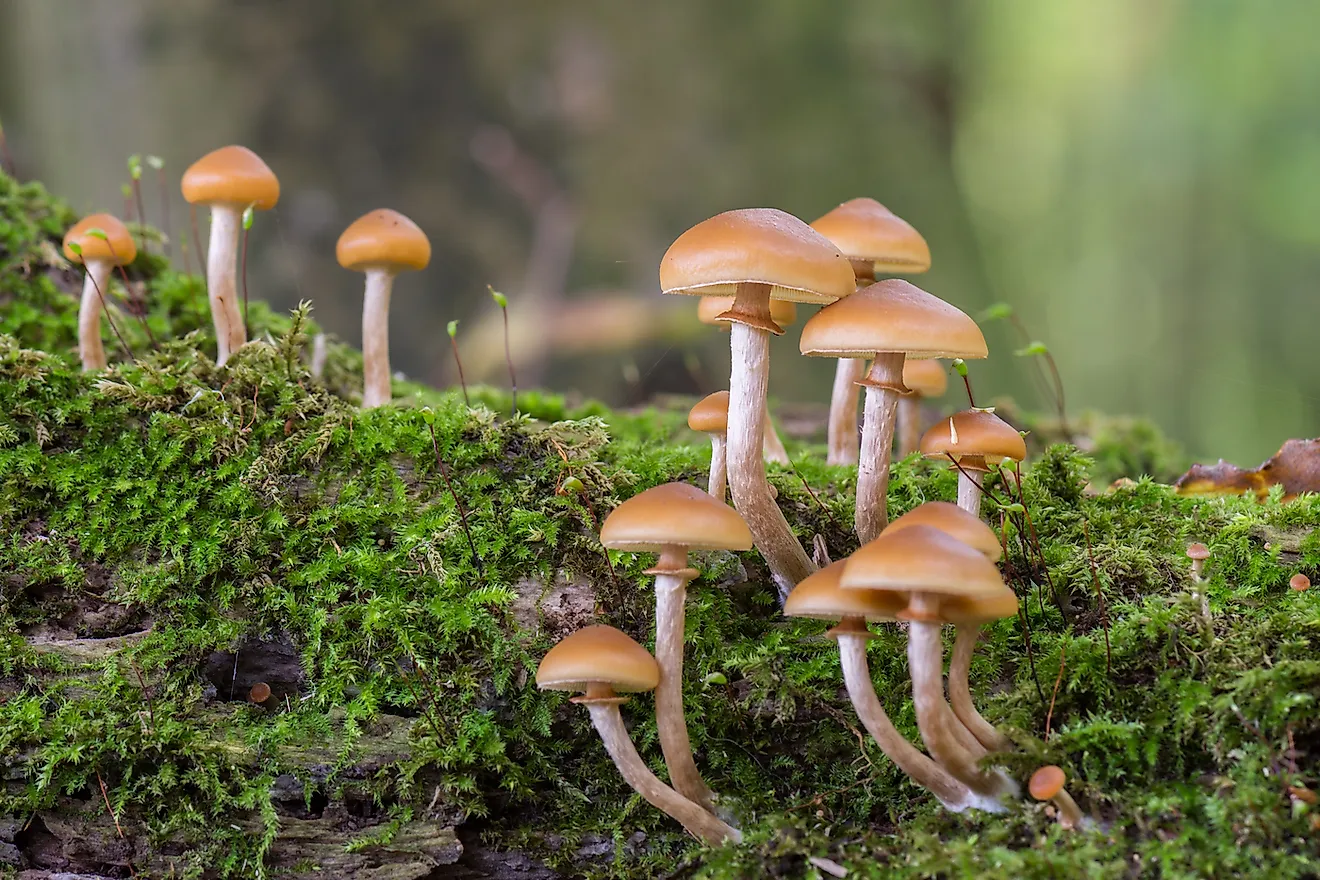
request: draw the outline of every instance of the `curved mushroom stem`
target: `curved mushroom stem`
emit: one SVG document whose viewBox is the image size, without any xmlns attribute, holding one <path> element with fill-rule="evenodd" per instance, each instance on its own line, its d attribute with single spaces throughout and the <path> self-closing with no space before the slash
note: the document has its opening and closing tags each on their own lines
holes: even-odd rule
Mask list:
<svg viewBox="0 0 1320 880">
<path fill-rule="evenodd" d="M 865 373 L 866 363 L 864 359 L 842 358 L 837 361 L 835 377 L 832 392 L 827 432 L 828 438 L 827 464 L 836 465 L 858 464 L 859 446 L 857 405 L 859 392 L 858 383 Z"/>
<path fill-rule="evenodd" d="M 1012 742 L 981 716 L 975 707 L 970 694 L 969 675 L 971 661 L 979 635 L 979 627 L 961 625 L 956 628 L 956 638 L 949 665 L 947 683 L 949 701 L 958 720 L 971 732 L 984 748 L 990 751 L 1008 751 L 1013 749 Z"/>
<path fill-rule="evenodd" d="M 243 206 L 217 203 L 211 205 L 211 225 L 207 267 L 207 287 L 217 344 L 217 365 L 224 365 L 235 350 L 246 343 L 246 333 L 242 316 L 238 304 L 236 285 L 236 264 Z"/>
<path fill-rule="evenodd" d="M 858 470 L 855 516 L 856 531 L 860 542 L 864 544 L 876 538 L 887 525 L 887 491 L 892 442 L 902 382 L 902 371 L 905 355 L 900 353 L 877 353 L 868 373 L 861 383 L 866 387 L 864 415 Z"/>
<path fill-rule="evenodd" d="M 1004 807 L 994 800 L 977 795 L 942 766 L 914 746 L 894 728 L 877 697 L 866 660 L 865 647 L 870 635 L 859 621 L 849 630 L 849 622 L 845 621 L 831 633 L 838 643 L 843 674 L 850 699 L 862 723 L 885 754 L 916 783 L 931 791 L 944 806 L 954 812 L 977 808 L 998 812 L 1004 811 Z"/>
<path fill-rule="evenodd" d="M 963 470 L 959 470 L 957 506 L 976 517 L 981 519 L 981 507 L 983 495 L 983 491 L 977 480 L 984 480 L 984 473 L 976 471 L 965 471 L 965 465 Z M 969 477 L 968 473 L 975 474 L 976 479 Z"/>
<path fill-rule="evenodd" d="M 586 704 L 593 723 L 614 763 L 627 783 L 651 804 L 680 822 L 687 831 L 710 845 L 719 845 L 727 841 L 736 843 L 741 841 L 741 833 L 685 798 L 659 780 L 646 766 L 630 740 L 617 703 L 605 701 Z"/>
<path fill-rule="evenodd" d="M 389 305 L 394 273 L 382 268 L 371 268 L 366 270 L 366 279 L 363 316 L 363 344 L 364 384 L 362 408 L 371 408 L 388 403 L 391 398 L 391 377 L 389 361 L 388 322 Z"/>
<path fill-rule="evenodd" d="M 765 461 L 786 465 L 790 464 L 791 460 L 784 446 L 767 409 L 766 413 L 762 451 Z"/>
<path fill-rule="evenodd" d="M 901 398 L 899 405 L 898 421 L 899 425 L 899 434 L 898 453 L 899 457 L 905 457 L 918 450 L 921 434 L 921 395 L 914 392 Z"/>
<path fill-rule="evenodd" d="M 727 492 L 726 436 L 722 433 L 711 434 L 712 452 L 708 488 L 708 493 L 723 503 L 726 499 Z"/>
<path fill-rule="evenodd" d="M 78 326 L 79 352 L 83 371 L 105 370 L 108 362 L 102 342 L 100 320 L 112 264 L 106 260 L 88 259 L 85 266 L 86 272 L 80 305 Z"/>
<path fill-rule="evenodd" d="M 763 284 L 740 283 L 731 313 L 738 318 L 731 326 L 732 363 L 727 431 L 728 479 L 735 507 L 747 523 L 756 546 L 766 560 L 778 590 L 781 605 L 792 588 L 814 570 L 809 558 L 771 497 L 762 455 L 769 367 L 769 331 L 761 328 L 771 322 L 769 308 L 769 287 Z M 761 326 L 750 326 L 745 320 L 764 322 Z"/>
<path fill-rule="evenodd" d="M 673 786 L 685 797 L 709 812 L 713 812 L 714 794 L 702 778 L 696 766 L 685 721 L 683 702 L 683 656 L 686 584 L 697 572 L 687 568 L 687 553 L 683 547 L 666 546 L 655 569 L 656 613 L 655 657 L 660 669 L 659 683 L 655 691 L 655 705 L 657 725 L 661 747 Z"/>
<path fill-rule="evenodd" d="M 1066 789 L 1061 789 L 1051 800 L 1058 812 L 1058 822 L 1064 829 L 1075 829 L 1087 824 L 1088 819 Z"/>
</svg>

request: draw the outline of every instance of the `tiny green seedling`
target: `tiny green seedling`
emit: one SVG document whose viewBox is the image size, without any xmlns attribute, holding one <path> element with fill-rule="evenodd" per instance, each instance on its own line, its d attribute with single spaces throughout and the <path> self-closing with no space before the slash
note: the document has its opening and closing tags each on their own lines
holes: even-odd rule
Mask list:
<svg viewBox="0 0 1320 880">
<path fill-rule="evenodd" d="M 254 204 L 249 204 L 241 214 L 241 224 L 243 232 L 240 269 L 242 283 L 244 338 L 252 338 L 248 319 L 248 305 L 249 301 L 246 269 L 247 263 L 249 233 L 254 221 Z"/>
<path fill-rule="evenodd" d="M 517 382 L 510 347 L 508 316 L 508 301 L 505 295 L 488 284 L 488 289 L 494 302 L 501 308 L 503 315 L 504 338 L 506 358 L 511 380 L 511 392 L 512 412 L 516 416 L 518 411 L 517 404 Z"/>
<path fill-rule="evenodd" d="M 447 331 L 451 343 L 451 347 L 456 364 L 460 381 L 460 385 L 463 393 L 465 404 L 470 407 L 471 405 L 460 356 L 456 340 L 458 324 L 458 320 L 450 320 L 447 325 Z"/>
</svg>

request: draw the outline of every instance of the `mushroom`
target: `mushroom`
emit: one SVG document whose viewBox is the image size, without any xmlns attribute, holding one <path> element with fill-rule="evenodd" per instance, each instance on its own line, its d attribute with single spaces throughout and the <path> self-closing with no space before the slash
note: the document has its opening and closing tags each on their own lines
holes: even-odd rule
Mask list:
<svg viewBox="0 0 1320 880">
<path fill-rule="evenodd" d="M 584 692 L 584 696 L 574 698 L 573 702 L 586 705 L 593 723 L 614 763 L 628 784 L 651 804 L 680 822 L 687 831 L 710 845 L 741 841 L 740 833 L 660 781 L 645 765 L 630 739 L 618 707 L 628 699 L 618 693 L 650 691 L 655 688 L 660 678 L 660 667 L 647 651 L 624 633 L 610 626 L 594 625 L 577 631 L 554 646 L 541 661 L 536 674 L 537 687 L 541 689 Z"/>
<path fill-rule="evenodd" d="M 843 203 L 812 223 L 812 227 L 834 243 L 851 262 L 858 287 L 869 286 L 880 274 L 921 273 L 930 269 L 931 259 L 927 242 L 914 228 L 875 200 L 868 198 L 857 198 Z M 837 363 L 828 424 L 828 464 L 857 464 L 859 452 L 857 414 L 858 385 L 865 372 L 865 361 L 859 358 L 840 358 Z"/>
<path fill-rule="evenodd" d="M 80 304 L 78 326 L 79 354 L 84 372 L 104 369 L 108 364 L 101 338 L 100 317 L 105 305 L 112 268 L 130 264 L 136 257 L 136 246 L 130 233 L 121 221 L 109 214 L 92 214 L 84 218 L 69 229 L 64 238 L 63 254 L 72 262 L 84 264 L 87 271 Z"/>
<path fill-rule="evenodd" d="M 1308 576 L 1300 572 L 1293 575 L 1289 582 L 1290 588 L 1294 591 L 1305 591 L 1310 588 L 1311 582 Z"/>
<path fill-rule="evenodd" d="M 1028 784 L 1028 790 L 1032 797 L 1039 801 L 1051 800 L 1058 812 L 1058 819 L 1060 826 L 1066 829 L 1073 829 L 1082 826 L 1087 820 L 1074 800 L 1064 788 L 1067 780 L 1065 771 L 1055 765 L 1044 765 L 1032 774 Z"/>
<path fill-rule="evenodd" d="M 262 705 L 272 696 L 272 691 L 269 685 L 264 682 L 257 682 L 251 686 L 248 696 L 249 701 L 254 704 Z"/>
<path fill-rule="evenodd" d="M 903 372 L 903 383 L 911 392 L 900 399 L 898 417 L 898 455 L 904 457 L 918 450 L 921 434 L 921 400 L 943 396 L 947 389 L 947 374 L 945 365 L 937 360 L 905 360 Z"/>
<path fill-rule="evenodd" d="M 956 638 L 949 665 L 947 683 L 949 701 L 955 715 L 986 750 L 1007 751 L 1013 748 L 1012 742 L 981 716 L 973 704 L 969 683 L 970 664 L 983 623 L 1015 615 L 1018 604 L 1016 596 L 1011 589 L 1005 588 L 984 598 L 947 599 L 942 607 L 950 622 L 956 623 Z M 885 535 L 916 525 L 932 526 L 980 552 L 992 563 L 1000 559 L 1002 548 L 994 532 L 984 522 L 951 503 L 938 501 L 922 504 L 895 520 L 886 528 Z"/>
<path fill-rule="evenodd" d="M 727 456 L 730 487 L 736 509 L 743 515 L 776 583 L 781 599 L 814 569 L 810 559 L 771 497 L 762 455 L 769 367 L 769 337 L 783 331 L 772 319 L 770 304 L 775 299 L 821 304 L 852 294 L 854 277 L 847 261 L 828 241 L 795 217 L 774 209 L 745 209 L 722 213 L 687 230 L 669 247 L 660 264 L 660 283 L 665 294 L 734 295 L 734 304 L 718 318 L 731 324 L 731 369 Z"/>
<path fill-rule="evenodd" d="M 1186 555 L 1191 561 L 1191 577 L 1194 582 L 1199 583 L 1204 582 L 1204 566 L 1211 553 L 1205 543 L 1195 542 L 1189 544 L 1186 549 Z"/>
<path fill-rule="evenodd" d="M 886 501 L 893 434 L 899 400 L 908 390 L 901 380 L 905 358 L 986 358 L 986 342 L 975 322 L 962 311 L 900 279 L 890 279 L 873 284 L 825 308 L 805 323 L 799 345 L 804 355 L 843 358 L 875 357 L 867 374 L 859 383 L 867 388 L 857 483 L 855 526 L 860 542 L 865 543 L 878 536 L 887 523 Z"/>
<path fill-rule="evenodd" d="M 988 409 L 967 409 L 939 422 L 926 431 L 918 448 L 924 457 L 952 459 L 959 468 L 958 491 L 958 507 L 980 518 L 983 490 L 978 480 L 1006 458 L 1019 462 L 1027 456 L 1023 435 Z"/>
<path fill-rule="evenodd" d="M 270 210 L 278 201 L 280 192 L 279 181 L 263 160 L 245 146 L 230 145 L 216 150 L 202 157 L 189 167 L 182 178 L 182 194 L 190 204 L 210 205 L 211 211 L 211 230 L 207 261 L 207 288 L 217 340 L 217 365 L 224 365 L 232 353 L 246 342 L 246 332 L 236 293 L 236 262 L 242 213 L 250 206 L 258 210 Z"/>
<path fill-rule="evenodd" d="M 689 550 L 749 550 L 753 539 L 743 519 L 723 502 L 685 483 L 670 483 L 647 489 L 615 508 L 601 526 L 601 543 L 609 549 L 660 554 L 657 564 L 646 572 L 655 576 L 656 608 L 655 652 L 661 675 L 656 693 L 656 716 L 660 742 L 672 783 L 682 795 L 707 810 L 713 810 L 713 794 L 696 768 L 684 716 L 682 684 L 686 586 L 700 573 L 687 565 Z"/>
<path fill-rule="evenodd" d="M 867 621 L 895 620 L 907 601 L 901 594 L 878 591 L 841 589 L 840 582 L 846 559 L 826 566 L 801 582 L 788 597 L 784 607 L 786 616 L 840 621 L 827 634 L 838 643 L 843 674 L 850 699 L 864 726 L 885 754 L 913 781 L 931 791 L 946 808 L 958 813 L 970 807 L 1002 812 L 1004 808 L 994 800 L 975 794 L 944 767 L 916 748 L 893 726 L 876 694 L 866 660 L 866 644 L 874 637 L 866 627 Z"/>
<path fill-rule="evenodd" d="M 727 331 L 731 325 L 727 322 L 717 320 L 720 315 L 732 308 L 734 296 L 703 296 L 698 305 L 698 318 L 701 323 L 715 326 Z M 786 465 L 790 464 L 791 460 L 781 440 L 767 407 L 762 450 L 765 461 Z M 772 321 L 782 329 L 796 322 L 796 305 L 790 301 L 772 299 L 770 311 Z"/>
<path fill-rule="evenodd" d="M 711 440 L 712 451 L 708 488 L 709 495 L 724 503 L 727 494 L 726 444 L 729 394 L 726 390 L 709 394 L 690 409 L 688 424 L 692 430 L 708 434 Z"/>
<path fill-rule="evenodd" d="M 948 598 L 986 599 L 1007 590 L 995 566 L 979 552 L 930 525 L 914 525 L 884 535 L 862 547 L 847 560 L 841 578 L 841 589 L 883 590 L 906 594 L 908 605 L 895 616 L 908 622 L 908 656 L 918 728 L 930 754 L 977 794 L 993 798 L 1015 792 L 1016 786 L 1000 772 L 984 772 L 976 764 L 986 751 L 954 714 L 944 697 L 941 625 L 951 620 L 943 606 Z"/>
<path fill-rule="evenodd" d="M 387 403 L 391 396 L 391 377 L 388 344 L 388 313 L 393 281 L 398 272 L 408 270 L 420 271 L 430 263 L 431 248 L 428 238 L 411 219 L 391 209 L 377 209 L 358 218 L 341 234 L 336 247 L 336 257 L 341 266 L 352 271 L 365 272 L 366 280 L 363 319 L 363 349 L 364 373 L 363 408 L 372 408 Z"/>
</svg>

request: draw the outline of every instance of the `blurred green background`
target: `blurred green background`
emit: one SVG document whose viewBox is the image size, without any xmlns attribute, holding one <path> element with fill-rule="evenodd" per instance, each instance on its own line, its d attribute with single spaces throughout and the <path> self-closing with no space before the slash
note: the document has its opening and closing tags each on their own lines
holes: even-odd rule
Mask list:
<svg viewBox="0 0 1320 880">
<path fill-rule="evenodd" d="M 931 243 L 935 268 L 918 283 L 974 315 L 1003 300 L 1057 356 L 1071 408 L 1146 414 L 1199 455 L 1256 464 L 1288 437 L 1316 434 L 1320 381 L 1314 362 L 1320 247 L 1320 4 L 1306 0 L 1028 0 L 645 2 L 454 0 L 226 2 L 219 0 L 7 0 L 0 4 L 0 113 L 21 175 L 41 178 L 80 209 L 122 211 L 127 155 L 152 152 L 166 159 L 176 237 L 187 225 L 177 176 L 201 154 L 231 141 L 255 148 L 282 178 L 282 202 L 253 228 L 252 293 L 286 307 L 311 297 L 323 326 L 357 342 L 362 278 L 336 266 L 333 243 L 344 226 L 366 210 L 387 205 L 411 215 L 433 238 L 432 267 L 396 284 L 391 336 L 395 369 L 436 384 L 453 381 L 445 322 L 457 317 L 469 371 L 500 382 L 504 364 L 488 282 L 508 293 L 518 332 L 519 378 L 628 403 L 660 391 L 711 391 L 727 383 L 726 337 L 697 326 L 691 300 L 658 295 L 657 264 L 666 246 L 688 226 L 724 208 L 771 205 L 811 220 L 850 196 L 872 195 L 916 225 Z M 1009 395 L 1044 410 L 1017 334 L 1003 322 L 985 326 L 993 358 L 973 371 L 980 396 Z M 771 392 L 784 401 L 827 401 L 832 362 L 798 358 L 794 330 L 779 342 Z M 153 171 L 144 178 L 148 220 L 160 222 Z"/>
</svg>

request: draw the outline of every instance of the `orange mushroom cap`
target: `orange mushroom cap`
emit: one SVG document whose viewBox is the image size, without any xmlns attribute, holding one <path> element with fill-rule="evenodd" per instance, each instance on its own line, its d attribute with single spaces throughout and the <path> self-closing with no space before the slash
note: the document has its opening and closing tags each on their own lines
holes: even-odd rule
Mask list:
<svg viewBox="0 0 1320 880">
<path fill-rule="evenodd" d="M 727 429 L 728 411 L 730 395 L 728 391 L 718 391 L 707 396 L 693 406 L 689 413 L 688 424 L 692 430 L 704 433 L 725 433 Z"/>
<path fill-rule="evenodd" d="M 270 210 L 278 202 L 280 191 L 278 178 L 262 159 L 245 146 L 230 145 L 211 152 L 194 162 L 183 175 L 181 186 L 184 198 L 191 204 L 228 204 L 243 207 L 250 205 L 259 210 Z"/>
<path fill-rule="evenodd" d="M 126 226 L 113 215 L 101 213 L 86 216 L 69 229 L 64 238 L 63 251 L 66 258 L 76 263 L 83 263 L 87 260 L 107 260 L 116 265 L 127 265 L 136 258 L 136 245 Z M 81 250 L 81 256 L 70 248 L 70 244 L 77 244 Z M 89 233 L 98 229 L 105 234 L 104 238 Z"/>
<path fill-rule="evenodd" d="M 389 209 L 377 209 L 362 216 L 349 225 L 341 235 L 336 246 L 336 255 L 341 267 L 355 271 L 362 271 L 372 268 L 423 270 L 428 265 L 431 257 L 431 245 L 425 233 L 407 216 Z"/>
<path fill-rule="evenodd" d="M 1029 781 L 1028 789 L 1031 796 L 1037 800 L 1049 800 L 1058 795 L 1066 783 L 1067 779 L 1065 771 L 1056 765 L 1044 765 L 1034 772 Z"/>
<path fill-rule="evenodd" d="M 873 198 L 855 198 L 840 205 L 813 222 L 811 226 L 835 244 L 849 260 L 873 264 L 873 272 L 924 272 L 930 268 L 931 258 L 927 241 L 911 226 Z"/>
</svg>

